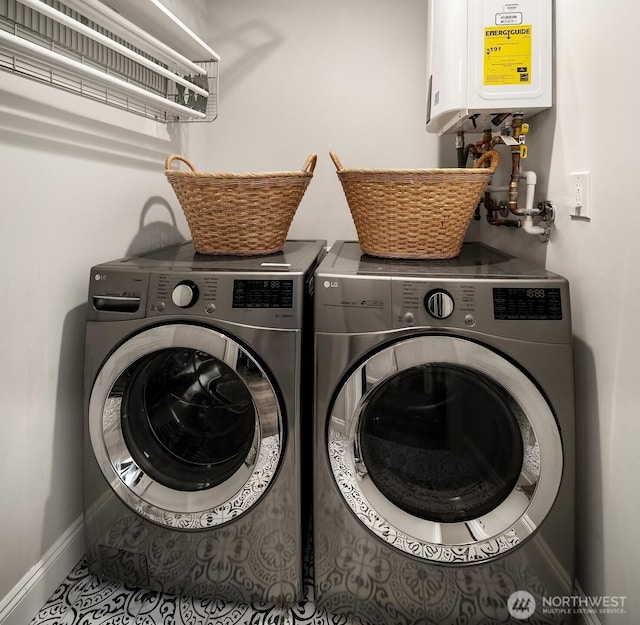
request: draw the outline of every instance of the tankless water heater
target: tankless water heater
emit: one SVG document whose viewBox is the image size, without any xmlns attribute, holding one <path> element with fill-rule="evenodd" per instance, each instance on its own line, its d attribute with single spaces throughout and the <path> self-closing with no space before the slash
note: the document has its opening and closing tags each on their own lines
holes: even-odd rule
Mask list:
<svg viewBox="0 0 640 625">
<path fill-rule="evenodd" d="M 509 114 L 517 112 L 527 117 L 552 106 L 552 0 L 521 0 L 517 2 L 506 2 L 502 0 L 428 0 L 428 26 L 429 30 L 427 68 L 428 74 L 427 131 L 436 133 L 481 131 L 489 127 L 498 128 L 508 120 Z"/>
</svg>

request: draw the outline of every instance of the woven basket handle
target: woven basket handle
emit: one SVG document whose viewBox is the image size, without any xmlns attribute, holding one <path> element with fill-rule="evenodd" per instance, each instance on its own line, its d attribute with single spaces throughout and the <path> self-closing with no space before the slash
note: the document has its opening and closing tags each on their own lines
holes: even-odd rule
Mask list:
<svg viewBox="0 0 640 625">
<path fill-rule="evenodd" d="M 307 158 L 304 164 L 302 170 L 303 173 L 307 173 L 312 174 L 315 168 L 317 160 L 317 154 L 313 153 Z"/>
<path fill-rule="evenodd" d="M 342 171 L 343 167 L 336 153 L 332 151 L 329 152 L 331 158 L 333 162 L 336 167 L 337 171 Z"/>
<path fill-rule="evenodd" d="M 192 172 L 195 172 L 196 170 L 192 163 L 185 157 L 175 154 L 174 154 L 167 157 L 165 164 L 165 170 L 171 170 L 171 166 L 174 160 L 178 160 L 183 162 L 190 168 Z"/>
<path fill-rule="evenodd" d="M 495 150 L 489 150 L 482 155 L 474 164 L 474 168 L 478 168 L 483 167 L 486 161 L 490 159 L 490 164 L 489 168 L 492 173 L 496 170 L 500 160 L 500 153 Z"/>
</svg>

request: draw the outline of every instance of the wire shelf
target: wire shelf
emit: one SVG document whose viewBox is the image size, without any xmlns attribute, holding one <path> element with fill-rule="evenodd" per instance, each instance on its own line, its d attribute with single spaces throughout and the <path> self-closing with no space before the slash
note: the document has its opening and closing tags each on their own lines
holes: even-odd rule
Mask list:
<svg viewBox="0 0 640 625">
<path fill-rule="evenodd" d="M 0 69 L 162 122 L 213 121 L 218 116 L 218 58 L 194 62 L 186 65 L 178 59 L 172 67 L 145 51 L 131 44 L 124 38 L 114 34 L 58 0 L 28 0 L 33 8 L 15 0 L 0 0 Z"/>
</svg>

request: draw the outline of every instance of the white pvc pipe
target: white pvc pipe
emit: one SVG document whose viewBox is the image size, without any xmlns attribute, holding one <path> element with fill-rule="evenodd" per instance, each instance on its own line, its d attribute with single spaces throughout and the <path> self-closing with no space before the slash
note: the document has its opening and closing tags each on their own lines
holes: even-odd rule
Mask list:
<svg viewBox="0 0 640 625">
<path fill-rule="evenodd" d="M 533 171 L 520 172 L 520 179 L 524 179 L 526 182 L 525 209 L 524 207 L 525 214 L 533 210 L 533 204 L 534 200 L 535 188 L 537 181 L 537 174 Z"/>
<path fill-rule="evenodd" d="M 516 209 L 515 213 L 519 215 L 524 215 L 530 213 L 538 214 L 539 210 L 533 208 L 535 196 L 535 189 L 537 181 L 537 175 L 533 170 L 519 173 L 519 180 L 525 180 L 526 185 L 525 200 L 525 207 Z M 486 190 L 488 192 L 509 192 L 509 186 L 487 185 Z"/>
<path fill-rule="evenodd" d="M 548 229 L 544 227 L 537 225 L 533 225 L 533 217 L 531 214 L 527 214 L 521 222 L 523 230 L 528 234 L 537 235 L 544 235 L 548 234 Z"/>
</svg>

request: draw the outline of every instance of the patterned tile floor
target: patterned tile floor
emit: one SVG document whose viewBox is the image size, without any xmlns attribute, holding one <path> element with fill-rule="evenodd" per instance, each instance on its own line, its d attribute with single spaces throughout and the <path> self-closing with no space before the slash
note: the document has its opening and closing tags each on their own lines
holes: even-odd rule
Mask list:
<svg viewBox="0 0 640 625">
<path fill-rule="evenodd" d="M 31 625 L 349 625 L 351 620 L 343 616 L 330 615 L 316 608 L 313 598 L 312 572 L 308 557 L 305 569 L 304 599 L 299 603 L 287 606 L 268 604 L 231 604 L 213 599 L 202 599 L 164 594 L 123 585 L 109 580 L 101 580 L 90 574 L 83 558 L 74 568 L 32 620 Z"/>
</svg>

